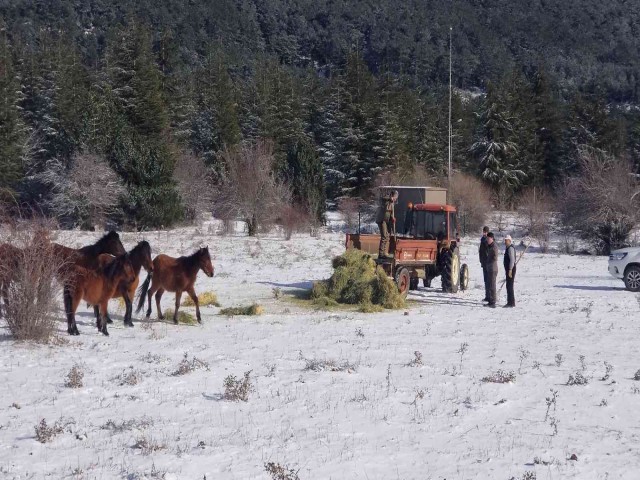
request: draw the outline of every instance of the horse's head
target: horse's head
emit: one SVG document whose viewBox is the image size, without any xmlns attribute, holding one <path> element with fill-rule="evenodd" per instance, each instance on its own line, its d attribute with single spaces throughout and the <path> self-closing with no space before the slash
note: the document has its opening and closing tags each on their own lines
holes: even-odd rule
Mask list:
<svg viewBox="0 0 640 480">
<path fill-rule="evenodd" d="M 126 251 L 121 241 L 118 233 L 112 230 L 98 241 L 97 243 L 100 247 L 101 253 L 107 253 L 111 254 L 115 256 L 124 255 Z"/>
<path fill-rule="evenodd" d="M 204 247 L 199 250 L 199 265 L 203 272 L 209 277 L 214 277 L 214 268 L 211 259 L 208 247 Z"/>
<path fill-rule="evenodd" d="M 143 267 L 148 273 L 152 273 L 154 269 L 154 265 L 151 256 L 151 248 L 149 242 L 142 240 L 138 245 L 141 251 L 141 263 Z"/>
</svg>

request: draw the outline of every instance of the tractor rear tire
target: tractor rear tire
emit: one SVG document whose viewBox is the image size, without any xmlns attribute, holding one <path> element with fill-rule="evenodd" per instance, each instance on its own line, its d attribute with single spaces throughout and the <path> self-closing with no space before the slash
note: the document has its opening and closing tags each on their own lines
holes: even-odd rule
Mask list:
<svg viewBox="0 0 640 480">
<path fill-rule="evenodd" d="M 469 285 L 469 272 L 467 264 L 462 264 L 460 270 L 460 289 L 463 291 L 467 290 Z"/>
<path fill-rule="evenodd" d="M 446 251 L 441 254 L 445 256 L 442 259 L 442 272 L 441 276 L 442 280 L 442 288 L 445 293 L 457 293 L 460 286 L 460 260 L 458 248 L 457 248 L 452 251 Z"/>
<path fill-rule="evenodd" d="M 400 294 L 403 298 L 407 297 L 410 288 L 411 280 L 409 270 L 403 267 L 399 269 L 396 273 L 396 277 L 395 278 L 397 287 Z"/>
</svg>

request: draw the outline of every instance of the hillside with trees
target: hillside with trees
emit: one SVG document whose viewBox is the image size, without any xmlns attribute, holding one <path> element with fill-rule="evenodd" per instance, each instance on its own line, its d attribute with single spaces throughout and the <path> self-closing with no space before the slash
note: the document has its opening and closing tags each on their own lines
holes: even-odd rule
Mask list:
<svg viewBox="0 0 640 480">
<path fill-rule="evenodd" d="M 640 7 L 631 2 L 495 1 L 403 1 L 220 0 L 203 2 L 110 0 L 6 0 L 0 6 L 0 194 L 4 202 L 26 206 L 57 218 L 63 225 L 87 227 L 105 218 L 120 225 L 141 229 L 167 227 L 194 216 L 194 203 L 214 203 L 218 191 L 228 184 L 229 164 L 241 144 L 268 141 L 273 155 L 272 183 L 287 186 L 286 201 L 321 222 L 326 202 L 366 195 L 381 174 L 410 177 L 418 170 L 436 178 L 444 176 L 447 165 L 449 28 L 453 29 L 453 163 L 456 171 L 478 178 L 494 191 L 498 202 L 508 207 L 518 193 L 529 187 L 559 188 L 566 176 L 580 171 L 579 153 L 588 147 L 640 167 L 640 121 L 638 81 L 640 74 Z M 100 195 L 95 181 L 109 182 L 115 194 Z M 87 167 L 101 174 L 85 179 Z"/>
</svg>

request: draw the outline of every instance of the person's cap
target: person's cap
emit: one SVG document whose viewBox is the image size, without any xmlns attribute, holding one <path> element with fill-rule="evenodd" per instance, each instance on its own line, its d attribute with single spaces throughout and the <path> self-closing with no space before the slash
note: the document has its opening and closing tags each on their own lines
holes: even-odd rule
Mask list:
<svg viewBox="0 0 640 480">
<path fill-rule="evenodd" d="M 493 240 L 494 236 L 493 232 L 489 232 L 487 235 L 487 237 L 492 238 Z"/>
<path fill-rule="evenodd" d="M 509 240 L 507 241 L 512 241 L 512 237 L 510 235 L 506 235 L 504 239 L 505 241 Z"/>
</svg>

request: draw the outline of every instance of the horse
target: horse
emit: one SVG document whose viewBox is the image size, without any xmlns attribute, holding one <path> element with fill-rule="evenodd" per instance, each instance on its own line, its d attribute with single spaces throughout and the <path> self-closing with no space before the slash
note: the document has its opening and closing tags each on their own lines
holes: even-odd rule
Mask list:
<svg viewBox="0 0 640 480">
<path fill-rule="evenodd" d="M 63 293 L 64 302 L 67 318 L 69 335 L 80 335 L 75 320 L 75 313 L 82 299 L 93 305 L 99 305 L 99 318 L 97 324 L 98 330 L 105 335 L 109 335 L 106 322 L 108 301 L 119 294 L 118 288 L 122 285 L 130 285 L 136 277 L 129 254 L 125 253 L 95 270 L 76 265 L 72 265 L 68 268 L 64 278 Z"/>
<path fill-rule="evenodd" d="M 115 256 L 124 255 L 126 251 L 120 240 L 119 234 L 114 231 L 110 231 L 95 243 L 78 249 L 67 247 L 56 243 L 52 243 L 54 257 L 60 262 L 61 266 L 60 273 L 63 274 L 69 265 L 76 265 L 94 270 L 99 268 L 98 256 L 101 254 L 110 254 Z"/>
<path fill-rule="evenodd" d="M 134 281 L 130 283 L 122 282 L 118 287 L 115 293 L 115 297 L 121 296 L 125 300 L 126 310 L 124 321 L 125 326 L 133 327 L 132 317 L 133 309 L 132 303 L 139 284 L 139 274 L 143 266 L 150 275 L 153 271 L 154 267 L 151 257 L 151 249 L 150 244 L 146 241 L 141 241 L 128 253 L 134 270 L 135 276 Z M 115 260 L 114 256 L 107 254 L 102 254 L 98 256 L 98 261 L 101 267 L 105 267 Z M 98 305 L 94 305 L 94 311 L 97 323 L 99 320 L 99 309 Z M 108 324 L 114 323 L 106 312 L 106 320 Z"/>
<path fill-rule="evenodd" d="M 145 298 L 148 298 L 148 308 L 146 314 L 146 319 L 150 317 L 152 311 L 151 298 L 154 293 L 158 312 L 158 318 L 163 321 L 164 317 L 161 310 L 160 301 L 164 291 L 175 292 L 175 309 L 173 319 L 174 324 L 178 323 L 178 311 L 182 293 L 186 292 L 195 303 L 197 321 L 202 324 L 198 299 L 194 289 L 194 284 L 199 270 L 203 271 L 208 277 L 213 277 L 214 271 L 210 256 L 208 246 L 198 250 L 190 256 L 184 256 L 176 258 L 161 254 L 156 257 L 153 261 L 154 268 L 153 275 L 149 274 L 139 291 L 140 297 L 136 312 L 140 312 L 144 305 Z"/>
</svg>

